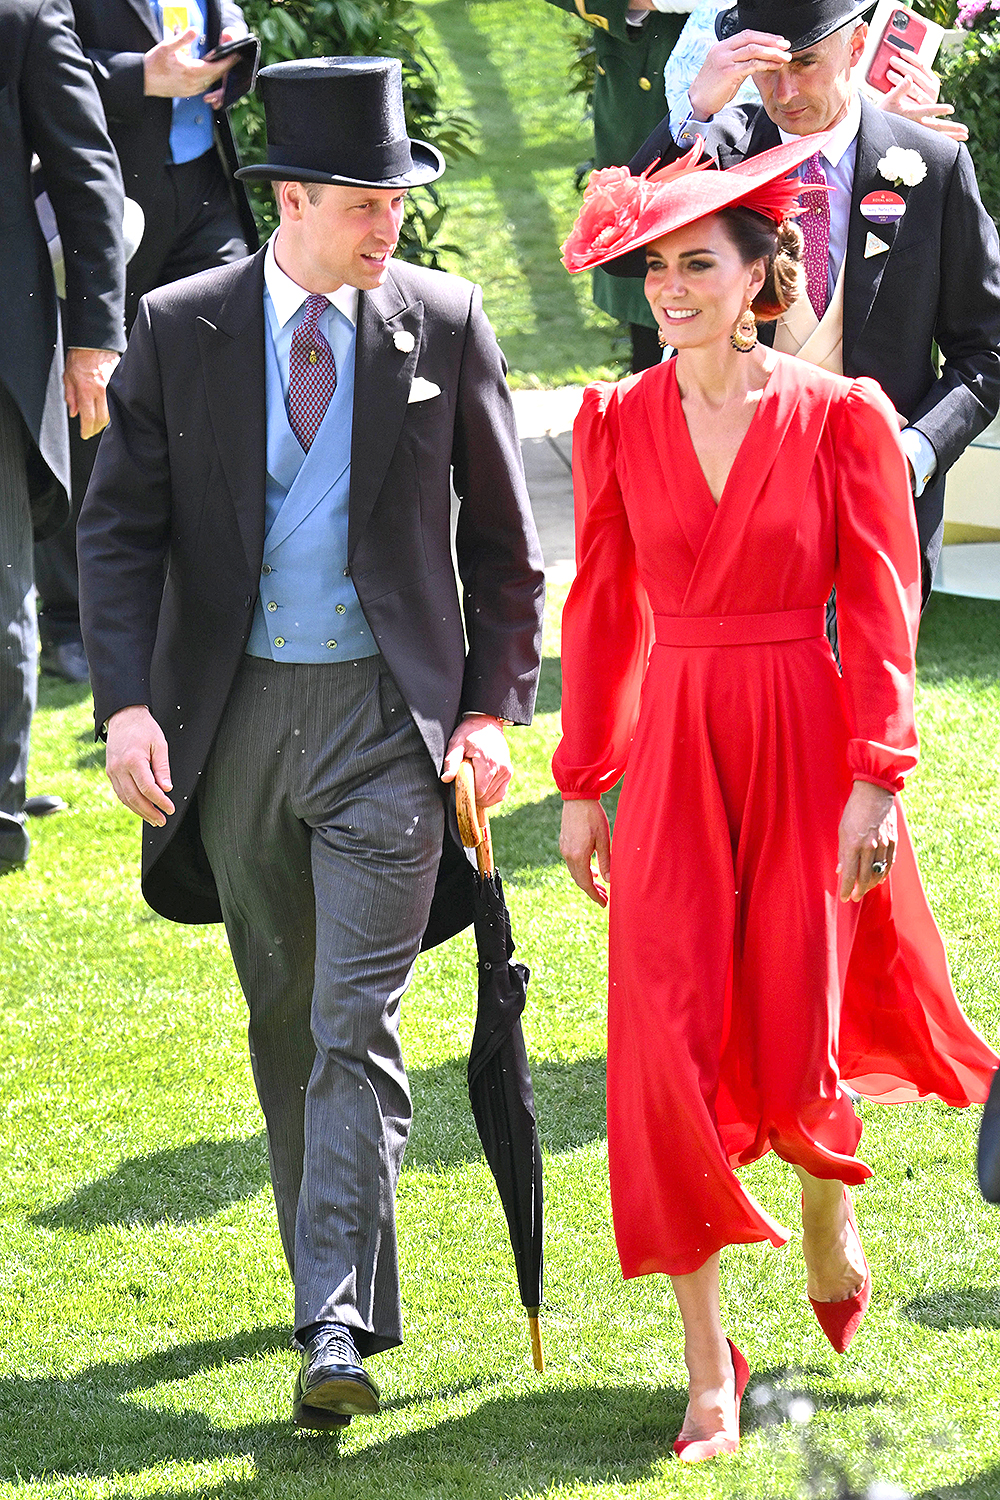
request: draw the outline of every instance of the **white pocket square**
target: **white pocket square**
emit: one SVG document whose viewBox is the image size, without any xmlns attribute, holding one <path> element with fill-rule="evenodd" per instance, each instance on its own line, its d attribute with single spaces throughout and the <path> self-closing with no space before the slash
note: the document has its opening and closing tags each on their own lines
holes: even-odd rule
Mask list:
<svg viewBox="0 0 1000 1500">
<path fill-rule="evenodd" d="M 441 388 L 435 383 L 420 376 L 415 376 L 411 383 L 408 395 L 408 404 L 425 401 L 441 394 Z"/>
</svg>

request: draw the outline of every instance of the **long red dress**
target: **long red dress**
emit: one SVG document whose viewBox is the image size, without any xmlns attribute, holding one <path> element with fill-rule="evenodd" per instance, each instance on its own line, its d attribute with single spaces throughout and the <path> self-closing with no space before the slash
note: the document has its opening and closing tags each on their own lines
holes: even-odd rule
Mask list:
<svg viewBox="0 0 1000 1500">
<path fill-rule="evenodd" d="M 892 408 L 873 381 L 845 379 L 779 355 L 719 502 L 714 502 L 691 444 L 672 361 L 619 384 L 588 387 L 574 431 L 578 571 L 563 615 L 563 737 L 553 761 L 556 780 L 566 798 L 596 798 L 624 776 L 613 842 L 609 938 L 608 1131 L 614 1225 L 624 1275 L 690 1273 L 725 1244 L 788 1239 L 788 1234 L 746 1191 L 732 1169 L 773 1150 L 815 1175 L 859 1185 L 872 1173 L 855 1155 L 862 1127 L 839 1081 L 871 1099 L 897 1101 L 935 1096 L 954 1106 L 984 1100 L 998 1059 L 964 1019 L 951 987 L 943 945 L 924 895 L 900 807 L 897 857 L 888 879 L 856 904 L 838 900 L 838 825 L 855 776 L 898 792 L 918 757 L 913 712 L 913 655 L 920 601 L 920 565 L 907 472 Z M 823 632 L 824 603 L 837 587 L 842 679 Z"/>
</svg>

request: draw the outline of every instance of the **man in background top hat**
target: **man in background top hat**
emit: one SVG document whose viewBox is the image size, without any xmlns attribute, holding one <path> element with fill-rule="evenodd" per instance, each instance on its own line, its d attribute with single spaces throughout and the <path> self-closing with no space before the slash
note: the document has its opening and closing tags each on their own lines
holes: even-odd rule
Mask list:
<svg viewBox="0 0 1000 1500">
<path fill-rule="evenodd" d="M 498 803 L 511 775 L 503 724 L 529 722 L 538 678 L 543 577 L 500 350 L 471 283 L 393 260 L 407 187 L 436 180 L 444 168 L 438 151 L 406 137 L 398 61 L 341 57 L 275 65 L 260 74 L 268 131 L 268 160 L 240 175 L 274 182 L 281 225 L 255 257 L 156 290 L 143 300 L 111 396 L 112 417 L 80 520 L 81 602 L 98 729 L 107 724 L 107 768 L 119 798 L 144 819 L 143 895 L 174 921 L 224 921 L 250 1014 L 250 1053 L 266 1123 L 280 1231 L 295 1284 L 295 1329 L 303 1351 L 292 1413 L 298 1426 L 325 1428 L 378 1409 L 378 1392 L 360 1360 L 402 1340 L 393 1197 L 412 1111 L 398 1037 L 399 1007 L 425 930 L 445 841 L 445 778 L 469 757 L 482 803 Z M 463 602 L 452 562 L 451 479 L 460 502 L 455 543 Z"/>
<path fill-rule="evenodd" d="M 259 244 L 253 214 L 244 190 L 231 179 L 238 162 L 227 113 L 221 108 L 222 84 L 233 60 L 213 63 L 201 59 L 220 44 L 248 33 L 240 8 L 229 0 L 73 0 L 74 25 L 91 66 L 128 195 L 141 209 L 142 235 L 126 269 L 125 330 L 130 330 L 141 297 L 152 288 L 208 268 L 241 259 Z M 71 429 L 72 518 L 36 548 L 35 560 L 43 670 L 72 682 L 86 682 L 89 671 L 80 634 L 75 526 L 96 454 L 97 442 L 84 442 L 75 426 Z"/>
<path fill-rule="evenodd" d="M 87 435 L 98 433 L 107 421 L 105 385 L 124 345 L 123 310 L 122 183 L 90 71 L 73 30 L 68 0 L 0 0 L 0 166 L 3 178 L 2 274 L 0 304 L 4 336 L 0 349 L 0 876 L 22 867 L 31 849 L 24 815 L 43 814 L 63 805 L 54 795 L 25 799 L 30 732 L 37 691 L 37 630 L 34 607 L 32 539 L 54 533 L 67 517 L 70 472 L 68 409 Z M 61 327 L 54 274 L 37 214 L 30 163 L 35 155 L 58 223 L 65 260 L 65 297 Z"/>
<path fill-rule="evenodd" d="M 832 131 L 822 149 L 799 170 L 804 182 L 827 183 L 831 192 L 812 195 L 801 218 L 809 291 L 774 326 L 774 346 L 851 377 L 869 376 L 877 380 L 897 409 L 908 459 L 923 557 L 923 594 L 926 603 L 942 542 L 945 473 L 1000 408 L 1000 253 L 996 229 L 981 203 L 972 162 L 964 145 L 869 103 L 854 90 L 850 73 L 864 49 L 871 0 L 743 0 L 717 18 L 718 41 L 689 89 L 691 115 L 673 139 L 665 119 L 629 164 L 634 174 L 687 151 L 700 134 L 723 169 L 796 136 Z M 743 81 L 752 74 L 764 106 L 730 104 Z"/>
</svg>

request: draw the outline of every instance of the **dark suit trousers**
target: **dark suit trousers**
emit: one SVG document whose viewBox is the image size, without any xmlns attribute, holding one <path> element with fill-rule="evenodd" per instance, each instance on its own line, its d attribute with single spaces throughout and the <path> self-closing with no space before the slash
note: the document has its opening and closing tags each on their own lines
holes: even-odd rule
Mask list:
<svg viewBox="0 0 1000 1500">
<path fill-rule="evenodd" d="M 443 837 L 444 811 L 440 782 L 412 717 L 380 657 L 327 665 L 284 664 L 246 657 L 232 689 L 198 794 L 202 837 L 216 879 L 233 956 L 248 1007 L 251 1061 L 268 1132 L 270 1166 L 281 1236 L 294 1279 L 296 1329 L 323 1319 L 348 1325 L 363 1356 L 392 1347 L 402 1340 L 394 1210 L 395 1189 L 412 1114 L 398 1031 L 400 1000 L 409 982 L 428 915 Z"/>
<path fill-rule="evenodd" d="M 154 288 L 245 257 L 249 252 L 217 151 L 213 148 L 197 159 L 177 166 L 169 165 L 160 172 L 156 196 L 146 206 L 146 222 L 142 241 L 127 269 L 125 313 L 127 330 L 131 329 L 141 297 Z M 99 439 L 81 440 L 78 420 L 70 423 L 72 479 L 72 516 L 55 535 L 36 546 L 35 571 L 42 639 L 53 645 L 80 637 L 76 545 L 76 523 L 96 457 Z"/>
<path fill-rule="evenodd" d="M 30 842 L 24 826 L 24 802 L 30 726 L 37 689 L 37 645 L 33 606 L 32 529 L 26 463 L 27 436 L 19 408 L 4 387 L 0 384 L 0 862 L 17 863 L 27 855 Z"/>
</svg>

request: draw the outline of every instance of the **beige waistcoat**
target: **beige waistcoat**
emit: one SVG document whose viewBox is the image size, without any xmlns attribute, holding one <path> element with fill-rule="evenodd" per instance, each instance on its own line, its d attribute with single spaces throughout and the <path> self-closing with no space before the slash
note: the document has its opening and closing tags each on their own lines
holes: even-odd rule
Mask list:
<svg viewBox="0 0 1000 1500">
<path fill-rule="evenodd" d="M 791 354 L 836 374 L 843 374 L 843 299 L 846 256 L 822 320 L 818 319 L 807 295 L 803 294 L 777 320 L 773 347 L 780 352 Z"/>
</svg>

